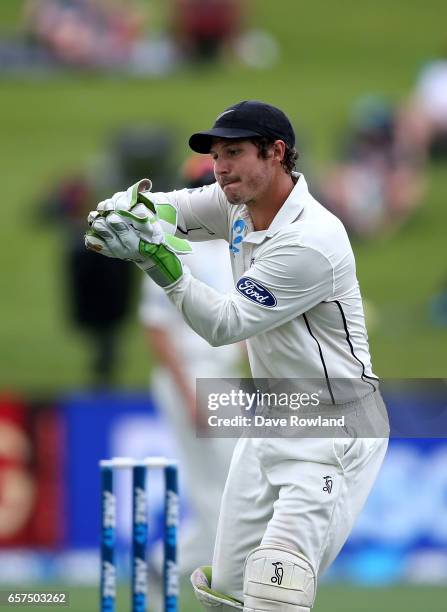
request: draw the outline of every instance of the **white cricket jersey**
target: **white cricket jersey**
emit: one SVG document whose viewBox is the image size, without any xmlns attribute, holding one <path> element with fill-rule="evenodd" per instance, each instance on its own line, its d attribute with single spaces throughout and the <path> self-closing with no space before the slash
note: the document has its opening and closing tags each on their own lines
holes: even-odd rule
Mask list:
<svg viewBox="0 0 447 612">
<path fill-rule="evenodd" d="M 229 294 L 220 293 L 195 278 L 186 267 L 181 279 L 165 290 L 192 329 L 214 346 L 237 342 L 246 339 L 253 378 L 321 379 L 326 383 L 329 402 L 340 403 L 346 400 L 338 396 L 330 379 L 349 379 L 358 381 L 363 396 L 377 388 L 377 379 L 372 371 L 361 296 L 357 279 L 353 252 L 342 222 L 310 196 L 304 176 L 299 174 L 294 188 L 267 230 L 255 231 L 246 205 L 231 205 L 217 183 L 202 188 L 147 195 L 158 203 L 170 203 L 178 209 L 178 234 L 193 241 L 209 240 L 223 238 L 229 243 L 235 287 Z"/>
</svg>

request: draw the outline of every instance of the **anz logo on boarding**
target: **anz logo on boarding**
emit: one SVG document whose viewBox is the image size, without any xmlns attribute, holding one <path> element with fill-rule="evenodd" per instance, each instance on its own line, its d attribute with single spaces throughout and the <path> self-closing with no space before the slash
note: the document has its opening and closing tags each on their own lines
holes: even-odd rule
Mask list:
<svg viewBox="0 0 447 612">
<path fill-rule="evenodd" d="M 233 224 L 232 229 L 230 245 L 229 247 L 231 252 L 235 254 L 240 252 L 240 244 L 242 243 L 244 236 L 247 227 L 245 221 L 241 219 L 237 219 Z"/>
</svg>

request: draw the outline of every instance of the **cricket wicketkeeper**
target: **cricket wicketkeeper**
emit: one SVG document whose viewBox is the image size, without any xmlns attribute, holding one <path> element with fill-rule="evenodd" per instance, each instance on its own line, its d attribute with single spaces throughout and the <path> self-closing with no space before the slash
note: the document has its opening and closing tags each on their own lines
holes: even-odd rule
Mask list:
<svg viewBox="0 0 447 612">
<path fill-rule="evenodd" d="M 221 112 L 212 129 L 193 134 L 188 142 L 194 151 L 212 156 L 216 183 L 203 188 L 152 194 L 148 179 L 102 202 L 89 217 L 90 231 L 86 237 L 87 247 L 110 257 L 134 261 L 166 294 L 192 329 L 214 346 L 246 340 L 252 375 L 254 379 L 319 379 L 326 412 L 347 418 L 350 426 L 336 431 L 335 437 L 242 437 L 236 444 L 223 497 L 211 569 L 199 568 L 192 574 L 193 589 L 206 610 L 223 610 L 234 608 L 248 612 L 306 612 L 313 606 L 318 576 L 332 563 L 346 540 L 374 482 L 386 452 L 388 428 L 377 377 L 373 374 L 353 251 L 342 223 L 310 195 L 304 176 L 296 171 L 295 133 L 286 115 L 275 106 L 256 101 L 243 101 Z M 223 295 L 194 277 L 180 257 L 192 248 L 184 238 L 193 241 L 224 239 L 229 243 L 235 289 Z M 355 398 L 348 398 L 339 381 L 351 381 L 349 388 L 355 388 Z M 362 437 L 364 423 L 370 424 L 368 437 Z"/>
</svg>

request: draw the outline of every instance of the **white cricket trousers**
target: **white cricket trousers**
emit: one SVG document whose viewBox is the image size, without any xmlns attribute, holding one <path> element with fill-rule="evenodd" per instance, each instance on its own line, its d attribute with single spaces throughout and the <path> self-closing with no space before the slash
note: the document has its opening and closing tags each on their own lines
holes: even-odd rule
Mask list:
<svg viewBox="0 0 447 612">
<path fill-rule="evenodd" d="M 223 496 L 214 552 L 212 588 L 243 601 L 243 567 L 248 553 L 260 545 L 278 545 L 306 555 L 318 577 L 331 564 L 344 544 L 370 492 L 384 458 L 388 443 L 388 437 L 362 438 L 241 438 L 235 448 Z M 388 436 L 388 423 L 383 428 Z"/>
</svg>

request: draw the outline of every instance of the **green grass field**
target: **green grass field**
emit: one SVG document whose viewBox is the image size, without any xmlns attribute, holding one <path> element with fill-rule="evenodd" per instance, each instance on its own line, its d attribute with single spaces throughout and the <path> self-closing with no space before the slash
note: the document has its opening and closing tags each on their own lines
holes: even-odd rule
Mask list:
<svg viewBox="0 0 447 612">
<path fill-rule="evenodd" d="M 2 261 L 2 293 L 0 386 L 48 392 L 85 383 L 86 340 L 66 324 L 61 288 L 61 237 L 49 228 L 38 227 L 34 221 L 36 199 L 57 177 L 74 168 L 83 168 L 92 155 L 103 149 L 105 139 L 115 128 L 133 122 L 160 122 L 174 127 L 178 137 L 178 160 L 187 156 L 186 138 L 191 131 L 210 124 L 218 111 L 238 99 L 261 98 L 283 107 L 296 123 L 299 144 L 301 130 L 308 145 L 302 161 L 316 175 L 330 161 L 336 138 L 356 97 L 369 92 L 381 93 L 396 103 L 405 98 L 423 61 L 437 55 L 445 39 L 446 3 L 436 0 L 390 3 L 383 0 L 344 1 L 333 5 L 319 0 L 307 5 L 293 0 L 277 3 L 254 1 L 254 25 L 270 30 L 281 44 L 281 63 L 266 71 L 252 71 L 231 62 L 223 66 L 188 70 L 163 79 L 146 80 L 72 75 L 49 79 L 1 78 L 0 153 L 3 211 L 0 227 L 0 254 Z M 395 235 L 355 246 L 363 295 L 374 305 L 375 321 L 369 331 L 376 372 L 383 376 L 430 377 L 446 375 L 445 350 L 447 330 L 432 328 L 427 315 L 428 300 L 446 277 L 444 228 L 447 220 L 445 167 L 431 167 L 427 197 L 414 217 Z M 148 361 L 138 324 L 133 317 L 126 329 L 121 384 L 145 385 Z M 14 31 L 21 3 L 16 0 L 3 0 L 0 7 L 0 21 L 6 31 Z"/>
<path fill-rule="evenodd" d="M 415 586 L 399 586 L 376 588 L 355 587 L 346 585 L 323 585 L 319 590 L 314 608 L 315 612 L 441 612 L 445 607 L 446 590 L 442 588 Z M 65 590 L 69 595 L 69 607 L 61 607 L 39 606 L 39 610 L 67 609 L 71 612 L 98 612 L 98 593 L 96 589 L 84 587 L 63 587 L 59 585 L 53 585 L 46 590 L 56 591 Z M 182 595 L 180 601 L 180 612 L 199 612 L 200 608 L 196 602 L 189 586 L 186 582 L 182 584 Z M 122 587 L 119 592 L 117 603 L 117 612 L 123 612 L 130 610 L 128 589 Z M 30 608 L 18 605 L 12 608 L 18 612 L 24 612 Z M 45 588 L 40 585 L 35 589 L 39 592 L 44 592 Z M 24 590 L 28 592 L 32 589 L 28 587 Z M 150 612 L 154 611 L 150 606 Z"/>
</svg>

